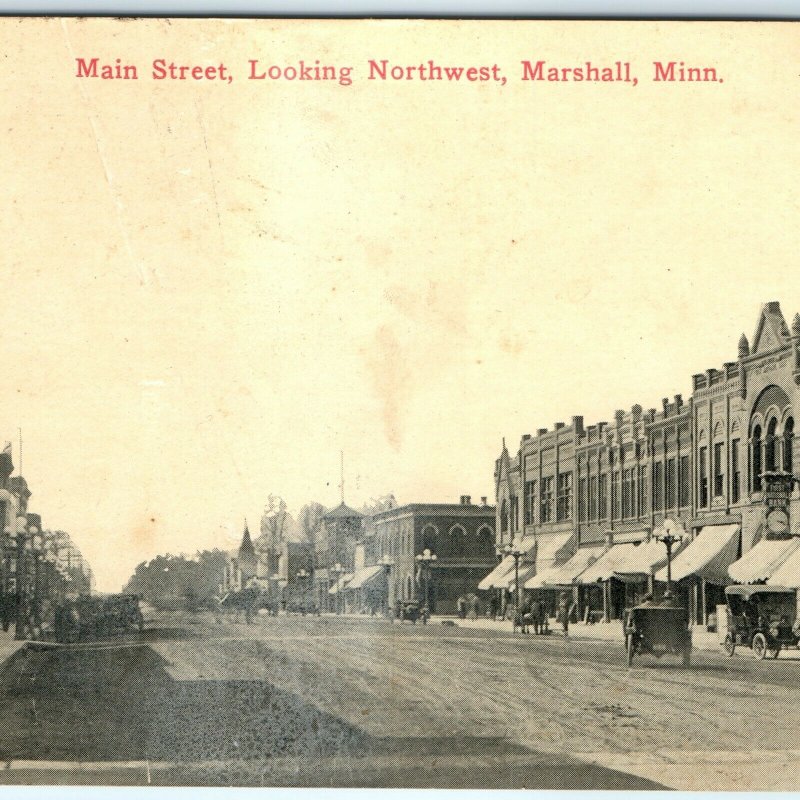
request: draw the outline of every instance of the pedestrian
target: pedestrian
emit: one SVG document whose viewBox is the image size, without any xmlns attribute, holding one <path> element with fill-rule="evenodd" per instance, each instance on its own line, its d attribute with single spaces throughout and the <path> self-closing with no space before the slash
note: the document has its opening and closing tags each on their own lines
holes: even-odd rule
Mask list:
<svg viewBox="0 0 800 800">
<path fill-rule="evenodd" d="M 538 598 L 533 601 L 531 608 L 532 622 L 535 636 L 540 634 L 540 621 L 542 614 L 542 601 Z"/>
<path fill-rule="evenodd" d="M 557 621 L 561 623 L 564 637 L 568 636 L 569 619 L 572 611 L 572 605 L 570 597 L 567 592 L 563 592 L 560 598 L 557 619 Z"/>
<path fill-rule="evenodd" d="M 458 597 L 457 602 L 457 609 L 458 615 L 460 620 L 464 620 L 466 616 L 466 608 L 467 604 L 466 599 L 463 594 Z"/>
<path fill-rule="evenodd" d="M 496 620 L 498 611 L 498 601 L 496 596 L 492 596 L 489 602 L 488 607 L 488 615 L 493 621 Z"/>
<path fill-rule="evenodd" d="M 476 621 L 477 619 L 479 608 L 479 601 L 477 596 L 473 594 L 470 599 L 469 608 L 469 617 L 471 621 Z"/>
</svg>

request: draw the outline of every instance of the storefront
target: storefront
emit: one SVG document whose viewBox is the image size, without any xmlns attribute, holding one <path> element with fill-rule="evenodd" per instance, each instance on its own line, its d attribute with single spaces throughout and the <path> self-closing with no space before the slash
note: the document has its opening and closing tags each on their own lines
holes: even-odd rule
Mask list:
<svg viewBox="0 0 800 800">
<path fill-rule="evenodd" d="M 536 552 L 535 565 L 527 570 L 525 576 L 520 576 L 521 583 L 525 590 L 544 603 L 549 616 L 554 616 L 558 605 L 559 589 L 564 592 L 564 587 L 545 586 L 544 579 L 550 572 L 568 562 L 572 553 L 574 537 L 573 532 L 569 531 L 553 535 L 539 537 Z M 571 591 L 571 586 L 567 588 Z"/>
<path fill-rule="evenodd" d="M 388 602 L 388 583 L 384 565 L 374 565 L 358 568 L 344 587 L 346 606 L 349 612 L 358 613 L 369 613 L 373 614 L 384 613 Z"/>
<path fill-rule="evenodd" d="M 517 562 L 521 588 L 531 569 L 535 569 L 535 563 L 534 558 L 536 542 L 535 537 L 529 537 L 521 542 L 519 548 L 520 555 L 517 560 L 511 555 L 506 555 L 494 569 L 480 581 L 477 588 L 482 591 L 496 592 L 496 600 L 500 614 L 505 615 L 507 602 L 514 602 L 514 598 L 508 595 L 516 588 Z"/>
<path fill-rule="evenodd" d="M 606 621 L 622 618 L 624 610 L 638 604 L 653 588 L 653 574 L 666 560 L 666 550 L 663 544 L 654 538 L 637 544 L 629 543 L 614 545 L 576 579 L 584 588 L 590 608 L 589 613 L 595 612 L 598 599 L 602 604 L 602 618 Z M 602 588 L 597 591 L 598 584 Z"/>
<path fill-rule="evenodd" d="M 707 525 L 698 530 L 693 540 L 671 560 L 671 577 L 674 593 L 684 596 L 691 618 L 695 624 L 707 625 L 709 614 L 715 613 L 716 606 L 725 604 L 724 587 L 730 583 L 728 568 L 739 558 L 741 543 L 741 529 L 738 524 Z M 667 582 L 667 570 L 665 566 L 655 574 L 655 581 Z"/>
</svg>

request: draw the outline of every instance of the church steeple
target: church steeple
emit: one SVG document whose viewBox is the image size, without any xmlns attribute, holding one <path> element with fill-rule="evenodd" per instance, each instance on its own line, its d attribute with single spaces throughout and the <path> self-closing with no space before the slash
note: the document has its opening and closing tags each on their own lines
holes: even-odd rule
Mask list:
<svg viewBox="0 0 800 800">
<path fill-rule="evenodd" d="M 238 562 L 243 574 L 247 574 L 249 578 L 256 574 L 256 568 L 257 560 L 254 546 L 250 534 L 247 523 L 245 518 L 243 536 L 238 553 Z"/>
</svg>

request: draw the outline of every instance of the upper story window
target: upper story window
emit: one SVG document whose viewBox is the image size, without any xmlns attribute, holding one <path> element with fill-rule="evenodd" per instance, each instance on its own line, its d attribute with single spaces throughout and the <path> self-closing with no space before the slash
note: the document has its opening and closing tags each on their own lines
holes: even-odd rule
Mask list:
<svg viewBox="0 0 800 800">
<path fill-rule="evenodd" d="M 698 475 L 698 505 L 702 508 L 707 507 L 709 503 L 708 482 L 708 447 L 701 447 L 699 450 Z"/>
<path fill-rule="evenodd" d="M 793 453 L 792 453 L 794 433 L 794 422 L 793 417 L 788 417 L 784 424 L 783 433 L 783 471 L 793 473 Z"/>
<path fill-rule="evenodd" d="M 551 476 L 541 478 L 540 487 L 540 513 L 539 517 L 541 523 L 553 522 L 555 501 L 554 496 L 554 478 Z"/>
<path fill-rule="evenodd" d="M 764 444 L 764 465 L 765 471 L 771 472 L 777 470 L 776 454 L 777 450 L 776 441 L 777 419 L 773 417 L 769 422 L 767 428 L 767 432 Z"/>
<path fill-rule="evenodd" d="M 534 523 L 535 507 L 536 500 L 537 482 L 535 480 L 526 482 L 525 503 L 524 511 L 525 517 L 525 524 L 530 525 Z"/>
<path fill-rule="evenodd" d="M 567 472 L 558 474 L 557 520 L 562 521 L 567 520 L 572 518 L 573 484 L 573 472 Z"/>
<path fill-rule="evenodd" d="M 753 492 L 760 492 L 762 488 L 762 480 L 761 475 L 762 471 L 762 452 L 761 429 L 760 425 L 756 425 L 753 430 L 751 438 L 750 459 L 751 485 Z"/>
<path fill-rule="evenodd" d="M 653 465 L 653 492 L 654 510 L 659 511 L 663 510 L 664 505 L 663 482 L 663 462 L 655 462 Z"/>
</svg>

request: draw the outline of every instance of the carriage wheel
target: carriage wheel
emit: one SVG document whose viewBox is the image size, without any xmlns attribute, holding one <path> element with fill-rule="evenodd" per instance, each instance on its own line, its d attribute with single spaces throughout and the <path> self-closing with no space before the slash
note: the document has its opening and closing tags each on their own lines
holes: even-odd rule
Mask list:
<svg viewBox="0 0 800 800">
<path fill-rule="evenodd" d="M 759 632 L 754 635 L 752 642 L 752 649 L 755 655 L 759 660 L 763 660 L 767 653 L 768 648 L 766 638 L 763 633 Z"/>
<path fill-rule="evenodd" d="M 732 634 L 728 633 L 725 638 L 723 645 L 724 650 L 728 656 L 733 656 L 735 649 L 735 640 Z"/>
<path fill-rule="evenodd" d="M 635 640 L 633 635 L 628 635 L 627 652 L 627 663 L 629 667 L 632 665 L 635 648 Z"/>
</svg>

